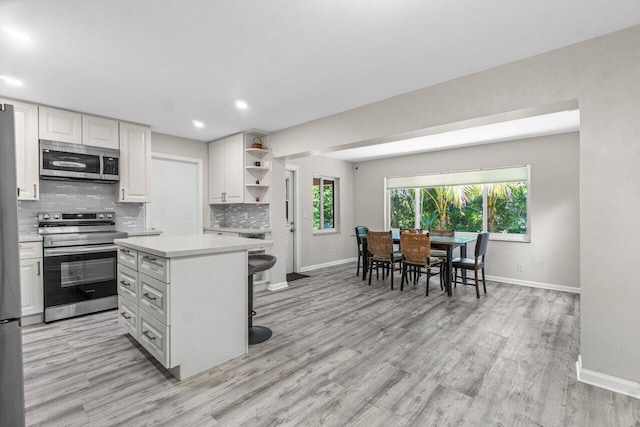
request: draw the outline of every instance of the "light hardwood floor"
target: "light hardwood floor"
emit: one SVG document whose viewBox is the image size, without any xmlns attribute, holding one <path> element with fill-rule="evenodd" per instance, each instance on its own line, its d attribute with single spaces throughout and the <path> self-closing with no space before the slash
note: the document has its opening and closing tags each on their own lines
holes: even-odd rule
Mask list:
<svg viewBox="0 0 640 427">
<path fill-rule="evenodd" d="M 432 280 L 429 298 L 424 296 L 424 278 L 418 287 L 391 291 L 388 280 L 374 280 L 371 287 L 354 275 L 355 264 L 310 272 L 311 277 L 293 282 L 287 291 L 256 294 L 256 324 L 270 326 L 274 333 L 272 340 L 250 348 L 250 353 L 186 381 L 177 382 L 118 326 L 115 311 L 23 328 L 27 425 L 129 426 L 148 425 L 194 426 L 207 425 L 238 426 L 248 425 L 411 426 L 640 426 L 640 401 L 575 381 L 575 363 L 579 350 L 579 295 L 488 282 L 488 294 L 477 301 L 473 287 L 458 287 L 450 299 L 441 293 L 436 278 Z"/>
</svg>

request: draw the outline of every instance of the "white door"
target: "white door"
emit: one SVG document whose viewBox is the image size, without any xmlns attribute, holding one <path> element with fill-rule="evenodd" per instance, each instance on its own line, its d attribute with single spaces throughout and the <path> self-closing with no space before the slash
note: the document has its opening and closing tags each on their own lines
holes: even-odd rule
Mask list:
<svg viewBox="0 0 640 427">
<path fill-rule="evenodd" d="M 285 201 L 286 223 L 287 245 L 286 268 L 286 273 L 288 274 L 295 271 L 295 258 L 296 254 L 295 247 L 296 224 L 295 217 L 295 172 L 292 170 L 286 170 L 285 185 Z"/>
<path fill-rule="evenodd" d="M 147 227 L 162 231 L 163 235 L 176 235 L 203 234 L 202 216 L 202 160 L 155 153 L 152 153 L 151 182 L 151 202 L 146 205 L 147 213 Z"/>
</svg>

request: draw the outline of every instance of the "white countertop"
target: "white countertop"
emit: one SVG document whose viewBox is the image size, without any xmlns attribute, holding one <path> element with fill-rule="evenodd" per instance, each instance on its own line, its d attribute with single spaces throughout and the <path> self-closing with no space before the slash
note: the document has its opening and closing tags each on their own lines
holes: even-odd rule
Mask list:
<svg viewBox="0 0 640 427">
<path fill-rule="evenodd" d="M 204 227 L 204 230 L 209 231 L 231 232 L 235 233 L 248 234 L 264 234 L 272 232 L 270 229 L 258 228 L 242 228 L 220 227 Z"/>
<path fill-rule="evenodd" d="M 23 234 L 19 235 L 19 243 L 35 242 L 39 242 L 43 240 L 42 236 L 38 234 Z"/>
<path fill-rule="evenodd" d="M 173 258 L 229 252 L 270 247 L 273 246 L 273 242 L 268 240 L 252 239 L 245 238 L 202 234 L 203 235 L 163 236 L 149 236 L 133 237 L 125 239 L 115 239 L 114 244 L 138 250 L 162 257 L 167 258 Z"/>
</svg>

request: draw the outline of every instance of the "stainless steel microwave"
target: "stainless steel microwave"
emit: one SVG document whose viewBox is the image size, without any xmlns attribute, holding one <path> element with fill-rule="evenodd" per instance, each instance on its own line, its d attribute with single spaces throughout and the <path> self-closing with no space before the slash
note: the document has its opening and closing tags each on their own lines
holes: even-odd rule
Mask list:
<svg viewBox="0 0 640 427">
<path fill-rule="evenodd" d="M 42 179 L 78 179 L 111 182 L 119 182 L 119 150 L 46 140 L 40 140 L 40 175 Z"/>
</svg>

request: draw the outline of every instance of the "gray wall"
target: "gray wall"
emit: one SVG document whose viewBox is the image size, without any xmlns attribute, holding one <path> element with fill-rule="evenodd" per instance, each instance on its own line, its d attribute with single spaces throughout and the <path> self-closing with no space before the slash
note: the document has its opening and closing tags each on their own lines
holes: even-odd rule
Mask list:
<svg viewBox="0 0 640 427">
<path fill-rule="evenodd" d="M 356 249 L 355 238 L 350 236 L 354 233 L 354 165 L 349 162 L 318 156 L 303 159 L 297 159 L 287 163 L 299 166 L 299 198 L 298 202 L 302 216 L 297 221 L 297 229 L 301 236 L 301 255 L 300 266 L 305 267 L 356 257 Z M 312 188 L 314 175 L 320 175 L 339 178 L 339 226 L 336 233 L 326 234 L 313 234 L 313 195 Z"/>
<path fill-rule="evenodd" d="M 274 157 L 284 157 L 361 144 L 398 134 L 416 132 L 431 127 L 574 100 L 578 100 L 581 112 L 580 147 L 580 248 L 581 320 L 581 353 L 583 368 L 640 383 L 640 344 L 636 329 L 640 322 L 640 286 L 635 285 L 627 273 L 630 265 L 634 265 L 640 233 L 637 213 L 640 208 L 640 194 L 637 190 L 640 128 L 640 48 L 640 25 L 625 30 L 416 91 L 271 134 Z M 278 175 L 274 174 L 274 194 L 280 192 Z M 275 243 L 284 246 L 284 240 Z"/>
<path fill-rule="evenodd" d="M 487 257 L 487 274 L 500 277 L 564 286 L 579 287 L 579 224 L 579 134 L 573 133 L 434 152 L 359 163 L 355 176 L 355 214 L 356 222 L 381 230 L 385 228 L 383 207 L 385 203 L 384 178 L 388 176 L 405 176 L 461 170 L 502 167 L 529 164 L 531 173 L 530 187 L 531 243 L 492 240 L 489 245 Z M 516 263 L 524 264 L 525 272 L 517 272 Z"/>
</svg>

